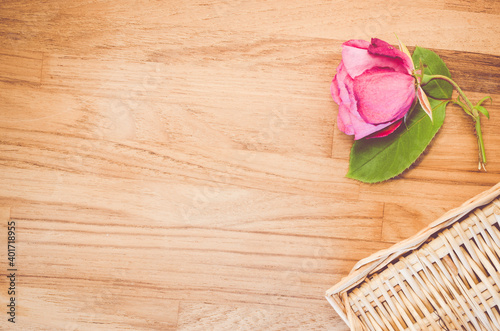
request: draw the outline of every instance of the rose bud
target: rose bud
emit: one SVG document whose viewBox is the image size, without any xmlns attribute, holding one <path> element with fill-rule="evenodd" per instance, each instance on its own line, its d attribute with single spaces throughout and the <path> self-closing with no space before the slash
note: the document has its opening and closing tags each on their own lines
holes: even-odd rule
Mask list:
<svg viewBox="0 0 500 331">
<path fill-rule="evenodd" d="M 372 38 L 371 43 L 363 40 L 349 40 L 343 44 L 342 53 L 342 60 L 337 69 L 337 73 L 331 84 L 331 92 L 333 99 L 339 106 L 337 124 L 340 130 L 349 135 L 354 135 L 354 139 L 384 137 L 395 131 L 400 126 L 403 119 L 416 101 L 416 81 L 413 75 L 414 67 L 411 58 L 404 47 L 404 52 L 379 39 Z"/>
</svg>

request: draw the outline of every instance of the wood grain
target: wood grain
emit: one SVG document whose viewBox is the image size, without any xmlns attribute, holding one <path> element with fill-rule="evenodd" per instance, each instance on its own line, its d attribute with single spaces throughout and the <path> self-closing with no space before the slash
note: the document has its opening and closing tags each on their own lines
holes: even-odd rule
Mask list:
<svg viewBox="0 0 500 331">
<path fill-rule="evenodd" d="M 324 291 L 345 276 L 357 261 L 415 233 L 444 212 L 500 181 L 500 135 L 498 115 L 500 94 L 499 7 L 496 1 L 362 1 L 162 1 L 143 0 L 5 1 L 0 4 L 0 169 L 0 211 L 7 210 L 17 225 L 17 324 L 8 323 L 6 313 L 0 320 L 0 329 L 37 330 L 348 330 L 323 297 Z M 340 46 L 346 39 L 379 37 L 395 44 L 394 32 L 407 44 L 431 48 L 445 60 L 453 76 L 474 101 L 491 94 L 490 120 L 483 123 L 488 160 L 488 173 L 477 172 L 477 146 L 470 121 L 457 107 L 449 106 L 443 128 L 418 163 L 395 180 L 371 186 L 345 178 L 352 139 L 336 129 L 337 107 L 329 95 L 329 86 L 340 61 Z M 7 304 L 6 249 L 1 248 L 0 303 Z M 1 221 L 0 243 L 6 240 L 6 220 Z"/>
</svg>

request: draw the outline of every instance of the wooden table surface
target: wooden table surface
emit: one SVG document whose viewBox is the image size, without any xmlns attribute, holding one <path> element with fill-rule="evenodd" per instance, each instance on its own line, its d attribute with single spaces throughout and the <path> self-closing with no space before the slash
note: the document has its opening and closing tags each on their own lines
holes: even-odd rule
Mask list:
<svg viewBox="0 0 500 331">
<path fill-rule="evenodd" d="M 3 0 L 0 5 L 0 130 L 1 306 L 0 330 L 348 330 L 323 296 L 326 290 L 346 275 L 358 260 L 414 234 L 443 213 L 500 181 L 500 2 L 495 0 L 335 1 L 167 1 L 139 0 L 23 1 Z M 445 60 L 454 78 L 474 101 L 490 94 L 494 100 L 484 131 L 488 160 L 487 173 L 477 171 L 477 147 L 471 121 L 459 108 L 449 105 L 444 126 L 417 165 L 393 181 L 370 185 L 345 178 L 352 139 L 336 128 L 337 106 L 330 97 L 329 87 L 340 59 L 341 44 L 347 39 L 377 37 L 396 44 L 395 32 L 404 43 L 433 49 Z M 16 324 L 9 323 L 5 308 L 8 303 L 7 220 L 15 221 Z"/>
</svg>

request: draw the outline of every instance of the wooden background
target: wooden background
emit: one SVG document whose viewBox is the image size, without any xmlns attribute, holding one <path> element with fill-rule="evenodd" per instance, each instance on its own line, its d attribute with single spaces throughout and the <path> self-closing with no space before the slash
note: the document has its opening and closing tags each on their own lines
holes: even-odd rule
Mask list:
<svg viewBox="0 0 500 331">
<path fill-rule="evenodd" d="M 445 212 L 500 181 L 500 1 L 491 0 L 467 1 L 463 0 L 273 1 L 168 1 L 138 0 L 24 1 L 2 0 L 0 7 L 0 209 L 17 222 L 17 324 L 10 325 L 2 308 L 0 330 L 348 330 L 323 297 L 325 290 L 347 275 L 356 261 L 411 235 Z M 417 165 L 395 180 L 370 186 L 345 178 L 352 139 L 336 129 L 337 108 L 328 91 L 340 58 L 340 46 L 346 39 L 378 37 L 396 44 L 395 32 L 409 46 L 417 45 L 435 50 L 446 62 L 454 78 L 475 102 L 488 93 L 495 99 L 484 127 L 489 172 L 477 172 L 477 148 L 471 120 L 457 107 L 449 106 L 444 126 Z M 1 221 L 1 307 L 8 303 L 6 275 L 6 220 Z"/>
</svg>

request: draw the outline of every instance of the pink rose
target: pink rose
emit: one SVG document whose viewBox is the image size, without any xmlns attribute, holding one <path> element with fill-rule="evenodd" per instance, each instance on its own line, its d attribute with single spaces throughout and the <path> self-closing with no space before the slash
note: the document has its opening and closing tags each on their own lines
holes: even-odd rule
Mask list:
<svg viewBox="0 0 500 331">
<path fill-rule="evenodd" d="M 414 68 L 411 58 L 404 52 L 379 39 L 372 38 L 371 43 L 363 40 L 349 40 L 343 44 L 342 53 L 342 60 L 337 69 L 337 73 L 331 84 L 331 93 L 334 100 L 339 106 L 337 122 L 339 129 L 349 135 L 354 135 L 356 140 L 369 136 L 369 138 L 384 137 L 395 131 L 400 125 L 404 116 L 410 109 L 415 101 L 416 95 L 416 79 L 412 76 Z"/>
</svg>

